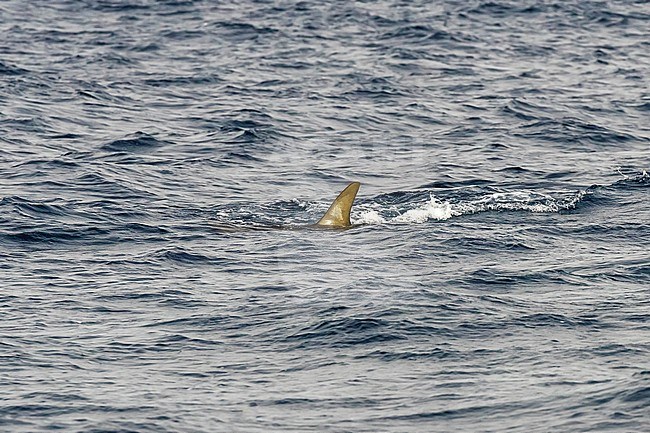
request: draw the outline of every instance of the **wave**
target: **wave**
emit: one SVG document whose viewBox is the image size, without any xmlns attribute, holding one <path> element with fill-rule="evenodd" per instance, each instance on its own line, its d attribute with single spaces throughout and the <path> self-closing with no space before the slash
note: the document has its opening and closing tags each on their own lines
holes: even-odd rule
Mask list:
<svg viewBox="0 0 650 433">
<path fill-rule="evenodd" d="M 146 151 L 163 146 L 165 143 L 148 134 L 142 132 L 138 132 L 125 138 L 112 141 L 103 145 L 102 150 L 113 152 L 139 152 Z"/>
<path fill-rule="evenodd" d="M 563 197 L 554 197 L 548 194 L 531 191 L 521 190 L 509 192 L 495 192 L 483 195 L 471 200 L 455 202 L 443 201 L 431 193 L 428 200 L 423 203 L 418 203 L 413 208 L 402 211 L 396 210 L 392 207 L 378 209 L 374 208 L 362 210 L 360 214 L 353 215 L 354 224 L 383 224 L 387 223 L 408 224 L 418 224 L 433 220 L 447 220 L 454 217 L 492 211 L 523 211 L 537 213 L 556 213 L 567 210 L 575 209 L 576 205 L 590 192 L 588 190 L 563 193 Z M 391 217 L 390 213 L 398 213 Z"/>
<path fill-rule="evenodd" d="M 475 214 L 491 212 L 522 212 L 540 214 L 554 214 L 584 210 L 592 206 L 609 205 L 617 202 L 610 199 L 612 192 L 650 186 L 650 176 L 647 171 L 634 171 L 628 168 L 625 173 L 618 171 L 623 178 L 606 185 L 594 185 L 579 189 L 537 190 L 530 188 L 513 189 L 497 188 L 477 178 L 466 182 L 440 182 L 423 185 L 419 190 L 384 193 L 368 199 L 359 198 L 352 212 L 351 220 L 354 225 L 420 224 L 432 221 L 443 221 Z M 233 203 L 221 205 L 208 211 L 206 217 L 216 222 L 235 229 L 240 225 L 255 228 L 282 227 L 313 223 L 323 214 L 329 205 L 327 201 L 317 202 L 303 201 L 296 199 L 255 204 L 251 203 Z"/>
<path fill-rule="evenodd" d="M 24 69 L 17 66 L 5 63 L 1 61 L 0 62 L 0 75 L 22 75 L 27 73 L 28 71 Z"/>
<path fill-rule="evenodd" d="M 485 212 L 511 212 L 556 213 L 575 210 L 581 203 L 588 201 L 602 188 L 626 189 L 650 186 L 650 174 L 645 170 L 623 173 L 619 168 L 618 173 L 624 177 L 610 185 L 593 185 L 585 189 L 544 192 L 525 189 L 508 191 L 504 190 L 494 191 L 492 187 L 482 186 L 478 188 L 467 186 L 464 192 L 462 187 L 446 198 L 441 198 L 428 191 L 428 198 L 422 198 L 423 192 L 397 192 L 376 197 L 372 202 L 359 205 L 352 216 L 353 224 L 420 224 L 429 221 L 442 221 L 457 217 Z"/>
</svg>

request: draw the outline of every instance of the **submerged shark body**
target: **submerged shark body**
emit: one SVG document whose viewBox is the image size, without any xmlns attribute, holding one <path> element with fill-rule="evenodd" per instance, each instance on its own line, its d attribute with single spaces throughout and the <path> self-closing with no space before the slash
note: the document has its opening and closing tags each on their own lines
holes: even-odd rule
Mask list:
<svg viewBox="0 0 650 433">
<path fill-rule="evenodd" d="M 317 223 L 301 227 L 289 226 L 237 226 L 229 224 L 219 224 L 218 229 L 223 232 L 236 232 L 250 230 L 255 231 L 278 230 L 318 229 L 343 229 L 352 227 L 350 216 L 351 209 L 360 186 L 360 182 L 352 182 L 339 194 L 322 218 Z"/>
</svg>

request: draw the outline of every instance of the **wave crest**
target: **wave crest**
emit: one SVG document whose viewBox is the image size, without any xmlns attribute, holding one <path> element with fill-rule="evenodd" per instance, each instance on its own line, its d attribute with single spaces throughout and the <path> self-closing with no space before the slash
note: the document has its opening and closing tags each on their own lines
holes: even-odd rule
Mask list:
<svg viewBox="0 0 650 433">
<path fill-rule="evenodd" d="M 461 216 L 491 211 L 524 211 L 538 213 L 557 213 L 562 211 L 574 209 L 588 192 L 584 191 L 564 192 L 562 196 L 557 198 L 547 194 L 524 190 L 509 192 L 496 192 L 478 197 L 474 199 L 455 202 L 440 200 L 431 193 L 428 201 L 404 211 L 396 210 L 394 206 L 390 206 L 378 209 L 374 206 L 368 209 L 364 209 L 353 218 L 355 224 L 383 224 L 387 223 L 402 224 L 419 224 L 429 221 L 439 221 Z"/>
</svg>

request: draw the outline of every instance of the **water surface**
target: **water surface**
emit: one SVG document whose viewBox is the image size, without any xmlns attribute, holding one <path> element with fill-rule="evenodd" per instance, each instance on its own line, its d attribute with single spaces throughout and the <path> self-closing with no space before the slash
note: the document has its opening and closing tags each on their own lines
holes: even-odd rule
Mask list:
<svg viewBox="0 0 650 433">
<path fill-rule="evenodd" d="M 643 431 L 650 428 L 650 222 L 648 203 L 650 147 L 650 7 L 643 1 L 408 2 L 162 1 L 145 0 L 21 1 L 0 1 L 0 430 L 18 433 L 51 430 L 94 432 L 326 431 L 330 432 L 501 431 L 542 432 Z M 363 183 L 351 218 L 358 226 L 348 230 L 267 230 L 272 227 L 294 228 L 317 221 L 339 191 L 353 179 Z"/>
</svg>

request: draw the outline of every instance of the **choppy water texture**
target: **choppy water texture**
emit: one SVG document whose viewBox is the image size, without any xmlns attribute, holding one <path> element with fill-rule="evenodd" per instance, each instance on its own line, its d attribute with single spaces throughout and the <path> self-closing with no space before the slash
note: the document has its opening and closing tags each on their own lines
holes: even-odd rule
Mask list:
<svg viewBox="0 0 650 433">
<path fill-rule="evenodd" d="M 0 11 L 0 430 L 10 432 L 61 431 L 112 432 L 318 431 L 323 432 L 509 431 L 526 432 L 648 431 L 650 427 L 650 175 L 650 3 L 643 1 L 485 1 L 408 2 L 69 0 L 3 1 Z M 344 231 L 286 230 L 316 221 L 339 191 L 352 179 L 363 183 L 352 218 L 359 226 Z"/>
</svg>

